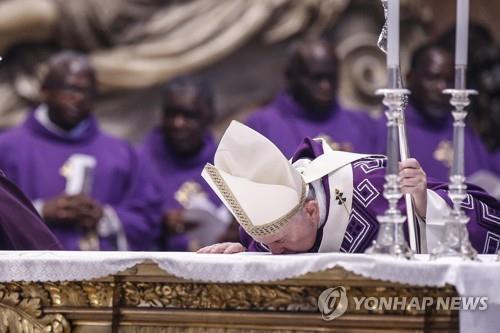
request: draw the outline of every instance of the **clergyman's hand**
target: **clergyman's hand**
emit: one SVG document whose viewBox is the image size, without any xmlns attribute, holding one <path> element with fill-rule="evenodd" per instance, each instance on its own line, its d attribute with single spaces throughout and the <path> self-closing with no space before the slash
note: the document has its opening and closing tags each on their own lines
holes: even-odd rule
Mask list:
<svg viewBox="0 0 500 333">
<path fill-rule="evenodd" d="M 427 178 L 426 174 L 416 159 L 411 158 L 399 163 L 399 172 L 401 188 L 402 193 L 406 194 L 408 193 L 412 195 L 415 208 L 417 213 L 420 217 L 425 219 L 426 215 L 427 195 Z"/>
<path fill-rule="evenodd" d="M 87 229 L 95 229 L 99 221 L 103 217 L 104 211 L 102 206 L 99 202 L 88 196 L 81 194 L 70 197 L 71 202 L 74 206 L 78 213 L 77 218 L 80 225 Z"/>
<path fill-rule="evenodd" d="M 59 223 L 76 219 L 78 213 L 77 208 L 73 205 L 71 201 L 71 197 L 65 194 L 61 194 L 60 196 L 55 197 L 45 200 L 43 207 L 42 214 L 43 218 L 49 223 Z"/>
<path fill-rule="evenodd" d="M 49 223 L 55 224 L 64 223 L 77 223 L 88 229 L 94 229 L 100 219 L 103 215 L 103 208 L 98 202 L 88 196 L 80 195 L 71 195 L 62 194 L 62 195 L 46 200 L 44 204 L 42 214 L 44 219 Z"/>
<path fill-rule="evenodd" d="M 244 252 L 246 251 L 246 249 L 242 244 L 238 243 L 228 242 L 224 242 L 226 243 L 220 243 L 204 247 L 197 251 L 197 253 L 207 253 L 230 254 Z"/>
</svg>

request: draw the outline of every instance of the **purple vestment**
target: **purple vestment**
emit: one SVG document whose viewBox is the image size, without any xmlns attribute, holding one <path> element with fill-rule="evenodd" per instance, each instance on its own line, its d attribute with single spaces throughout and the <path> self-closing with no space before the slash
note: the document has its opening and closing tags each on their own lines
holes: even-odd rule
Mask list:
<svg viewBox="0 0 500 333">
<path fill-rule="evenodd" d="M 430 121 L 420 114 L 411 103 L 407 108 L 405 113 L 407 134 L 410 157 L 416 158 L 428 176 L 443 181 L 448 181 L 453 155 L 453 119 L 451 115 L 441 121 Z M 465 175 L 468 176 L 479 170 L 488 170 L 492 171 L 492 167 L 490 157 L 486 149 L 479 138 L 470 126 L 465 127 Z M 385 144 L 379 147 L 378 153 L 386 153 L 386 119 L 381 119 L 379 125 L 381 135 L 385 138 L 381 141 Z"/>
<path fill-rule="evenodd" d="M 498 150 L 494 152 L 492 157 L 493 165 L 493 169 L 495 174 L 500 177 L 500 150 Z"/>
<path fill-rule="evenodd" d="M 384 213 L 388 205 L 386 200 L 383 196 L 383 190 L 385 171 L 385 159 L 373 157 L 361 159 L 351 164 L 353 172 L 353 193 L 352 204 L 348 223 L 340 249 L 341 252 L 352 253 L 364 252 L 377 236 L 378 224 L 376 217 Z M 500 245 L 500 203 L 479 188 L 473 185 L 468 185 L 468 198 L 463 202 L 462 207 L 470 219 L 468 226 L 471 243 L 479 253 L 496 253 Z M 293 161 L 303 158 L 313 159 L 322 154 L 323 150 L 319 142 L 306 138 L 293 157 Z M 428 188 L 434 191 L 451 206 L 451 202 L 447 195 L 447 184 L 432 180 L 428 180 Z M 256 242 L 240 227 L 240 235 L 242 243 L 250 251 L 266 251 L 261 245 Z M 310 252 L 317 252 L 322 241 L 325 224 L 318 231 L 316 242 Z M 327 177 L 322 177 L 322 184 L 327 194 L 331 192 Z M 406 214 L 405 200 L 401 200 L 398 207 Z M 330 219 L 326 217 L 326 223 L 335 223 L 335 219 Z M 332 200 L 331 196 L 327 196 L 327 201 Z"/>
<path fill-rule="evenodd" d="M 338 103 L 334 103 L 330 111 L 322 115 L 313 114 L 305 110 L 299 105 L 294 100 L 289 94 L 283 92 L 269 105 L 249 116 L 246 124 L 272 141 L 287 157 L 291 156 L 304 137 L 312 137 L 321 136 L 328 141 L 334 150 L 341 150 L 362 153 L 374 153 L 378 146 L 377 139 L 376 122 L 363 112 L 344 109 Z"/>
<path fill-rule="evenodd" d="M 32 205 L 29 199 L 10 181 L 2 174 L 0 176 L 0 250 L 58 250 L 62 249 L 61 245 L 53 234 L 49 230 Z"/>
<path fill-rule="evenodd" d="M 212 203 L 218 207 L 222 203 L 201 176 L 201 172 L 206 163 L 212 161 L 216 150 L 215 142 L 211 134 L 207 133 L 204 139 L 203 146 L 199 152 L 192 156 L 181 156 L 174 151 L 166 142 L 161 128 L 155 128 L 147 136 L 139 149 L 139 154 L 141 158 L 153 168 L 156 181 L 162 189 L 163 205 L 163 211 L 165 212 L 184 209 L 183 200 L 188 200 L 189 195 L 204 193 Z M 162 245 L 165 250 L 172 251 L 187 251 L 189 247 L 190 237 L 185 233 L 172 236 L 167 236 Z"/>
<path fill-rule="evenodd" d="M 159 193 L 150 178 L 146 164 L 139 159 L 134 149 L 125 141 L 111 137 L 101 132 L 94 117 L 90 117 L 84 130 L 74 137 L 64 137 L 47 130 L 35 117 L 32 111 L 25 123 L 0 135 L 0 166 L 9 178 L 21 188 L 31 200 L 44 200 L 64 193 L 66 180 L 61 174 L 60 170 L 70 156 L 76 153 L 94 156 L 97 162 L 94 172 L 91 196 L 102 204 L 110 205 L 115 211 L 124 229 L 130 250 L 149 250 L 157 239 L 160 227 L 158 223 L 161 210 L 161 204 Z M 50 227 L 52 231 L 61 242 L 66 250 L 78 250 L 80 240 L 85 233 L 80 227 L 68 225 L 55 225 Z M 116 250 L 115 237 L 100 238 L 100 250 Z"/>
</svg>

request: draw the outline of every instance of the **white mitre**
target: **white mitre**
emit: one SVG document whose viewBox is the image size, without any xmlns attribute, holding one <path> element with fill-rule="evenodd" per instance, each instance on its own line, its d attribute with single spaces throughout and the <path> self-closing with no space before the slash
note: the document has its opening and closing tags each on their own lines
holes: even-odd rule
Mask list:
<svg viewBox="0 0 500 333">
<path fill-rule="evenodd" d="M 217 149 L 214 159 L 214 165 L 207 164 L 202 173 L 203 177 L 248 234 L 254 237 L 260 237 L 273 234 L 287 224 L 289 219 L 299 211 L 306 198 L 306 186 L 300 174 L 274 144 L 258 132 L 234 120 L 226 131 Z"/>
</svg>

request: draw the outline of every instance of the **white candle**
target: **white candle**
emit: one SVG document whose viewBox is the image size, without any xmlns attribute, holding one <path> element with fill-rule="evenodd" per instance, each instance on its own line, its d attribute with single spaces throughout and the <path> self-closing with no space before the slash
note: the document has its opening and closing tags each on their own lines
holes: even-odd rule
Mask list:
<svg viewBox="0 0 500 333">
<path fill-rule="evenodd" d="M 469 15 L 469 0 L 457 0 L 456 25 L 456 37 L 455 60 L 455 66 L 467 66 L 468 37 Z"/>
<path fill-rule="evenodd" d="M 387 59 L 387 64 L 388 68 L 395 68 L 399 66 L 399 27 L 400 23 L 399 16 L 399 0 L 388 0 L 388 17 L 387 21 L 388 29 L 388 33 L 387 40 L 388 38 Z"/>
</svg>

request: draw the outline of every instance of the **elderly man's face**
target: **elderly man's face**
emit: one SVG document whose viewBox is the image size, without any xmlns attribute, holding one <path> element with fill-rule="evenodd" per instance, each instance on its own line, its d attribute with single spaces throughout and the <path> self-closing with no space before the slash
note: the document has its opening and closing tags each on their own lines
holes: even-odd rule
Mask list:
<svg viewBox="0 0 500 333">
<path fill-rule="evenodd" d="M 254 239 L 268 247 L 272 254 L 283 254 L 304 253 L 309 251 L 314 245 L 317 234 L 319 219 L 319 209 L 316 201 L 312 200 L 305 203 L 305 207 L 291 218 L 287 225 L 275 234 L 270 236 L 256 238 Z"/>
<path fill-rule="evenodd" d="M 71 130 L 84 120 L 88 118 L 91 112 L 91 107 L 93 96 L 95 90 L 93 84 L 90 74 L 86 71 L 81 70 L 70 73 L 64 78 L 60 84 L 45 91 L 44 90 L 45 101 L 49 108 L 49 115 L 52 121 L 62 128 L 67 130 Z"/>
<path fill-rule="evenodd" d="M 203 145 L 204 136 L 209 125 L 211 111 L 209 106 L 203 103 L 194 89 L 191 93 L 184 93 L 176 96 L 172 95 L 166 97 L 163 108 L 163 127 L 166 140 L 172 146 L 174 150 L 181 154 L 188 155 L 197 152 L 199 148 Z"/>
<path fill-rule="evenodd" d="M 329 45 L 324 43 L 316 43 L 311 45 L 308 49 L 303 51 L 290 66 L 287 76 L 289 88 L 295 99 L 305 108 L 310 112 L 322 113 L 329 111 L 336 97 L 337 81 L 337 71 L 338 71 L 335 53 Z"/>
</svg>

